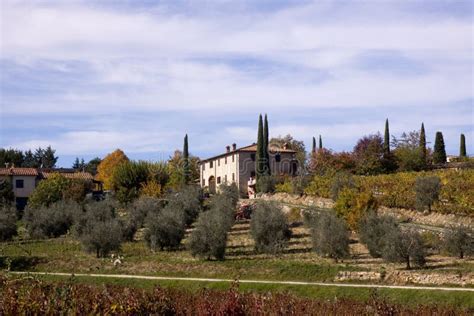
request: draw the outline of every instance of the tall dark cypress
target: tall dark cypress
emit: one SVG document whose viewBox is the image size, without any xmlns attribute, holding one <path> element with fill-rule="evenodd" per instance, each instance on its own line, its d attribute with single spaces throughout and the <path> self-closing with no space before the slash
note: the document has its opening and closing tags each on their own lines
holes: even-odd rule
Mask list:
<svg viewBox="0 0 474 316">
<path fill-rule="evenodd" d="M 264 123 L 264 136 L 263 134 L 264 140 L 264 144 L 265 164 L 265 168 L 264 172 L 266 175 L 270 175 L 271 173 L 270 163 L 269 146 L 269 128 L 267 114 L 265 114 Z"/>
<path fill-rule="evenodd" d="M 315 153 L 316 151 L 316 140 L 314 136 L 312 139 L 312 153 Z"/>
<path fill-rule="evenodd" d="M 186 134 L 184 138 L 183 151 L 183 165 L 184 183 L 187 184 L 190 182 L 191 175 L 190 174 L 189 154 L 188 147 L 188 135 Z"/>
<path fill-rule="evenodd" d="M 433 161 L 435 164 L 439 164 L 446 163 L 446 158 L 447 160 L 446 154 L 444 141 L 442 133 L 438 131 L 436 134 L 434 148 L 433 157 Z"/>
<path fill-rule="evenodd" d="M 259 115 L 258 129 L 257 142 L 256 163 L 256 174 L 257 178 L 264 175 L 265 169 L 265 152 L 264 148 L 265 144 L 263 128 L 262 114 Z"/>
<path fill-rule="evenodd" d="M 465 157 L 467 156 L 465 140 L 465 136 L 466 135 L 462 134 L 460 136 L 460 157 Z"/>
<path fill-rule="evenodd" d="M 322 142 L 322 138 L 320 134 L 319 137 L 319 149 L 322 149 L 323 147 Z"/>
<path fill-rule="evenodd" d="M 384 138 L 383 149 L 385 155 L 389 155 L 390 153 L 390 141 L 389 124 L 388 119 L 386 119 L 385 126 Z"/>
<path fill-rule="evenodd" d="M 426 136 L 425 132 L 424 123 L 422 123 L 421 128 L 420 135 L 420 139 L 419 144 L 422 160 L 426 165 L 427 160 L 427 156 L 426 141 Z"/>
</svg>

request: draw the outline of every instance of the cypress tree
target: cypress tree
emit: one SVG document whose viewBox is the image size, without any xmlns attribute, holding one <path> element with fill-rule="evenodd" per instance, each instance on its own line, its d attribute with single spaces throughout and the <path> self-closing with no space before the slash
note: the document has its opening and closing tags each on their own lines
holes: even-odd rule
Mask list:
<svg viewBox="0 0 474 316">
<path fill-rule="evenodd" d="M 264 162 L 265 156 L 264 145 L 265 143 L 264 138 L 263 125 L 262 116 L 260 113 L 259 117 L 258 128 L 257 142 L 256 163 L 256 174 L 257 178 L 264 175 L 264 166 L 265 160 Z"/>
<path fill-rule="evenodd" d="M 267 114 L 265 114 L 264 123 L 263 137 L 264 139 L 264 146 L 265 164 L 264 173 L 267 175 L 271 175 L 270 162 L 269 148 L 268 150 L 269 144 L 269 130 Z"/>
<path fill-rule="evenodd" d="M 466 135 L 462 134 L 460 136 L 460 157 L 466 157 L 467 155 L 466 151 L 465 136 Z"/>
<path fill-rule="evenodd" d="M 435 164 L 439 164 L 446 163 L 446 154 L 444 141 L 442 133 L 438 131 L 436 134 L 434 148 L 433 157 L 433 161 Z"/>
<path fill-rule="evenodd" d="M 183 163 L 184 183 L 187 184 L 189 183 L 190 179 L 190 169 L 189 160 L 188 141 L 188 135 L 186 134 L 184 138 L 183 151 Z"/>
<path fill-rule="evenodd" d="M 323 148 L 322 143 L 322 139 L 320 134 L 319 137 L 319 149 L 322 149 Z"/>
<path fill-rule="evenodd" d="M 316 151 L 316 140 L 314 136 L 312 139 L 312 152 L 315 153 Z"/>
<path fill-rule="evenodd" d="M 389 124 L 388 119 L 386 119 L 385 126 L 384 138 L 383 149 L 385 155 L 389 155 L 390 153 L 390 141 Z"/>
<path fill-rule="evenodd" d="M 420 134 L 420 138 L 419 145 L 422 158 L 422 160 L 426 165 L 427 160 L 427 156 L 426 141 L 426 136 L 425 132 L 424 123 L 422 123 L 421 128 Z"/>
</svg>

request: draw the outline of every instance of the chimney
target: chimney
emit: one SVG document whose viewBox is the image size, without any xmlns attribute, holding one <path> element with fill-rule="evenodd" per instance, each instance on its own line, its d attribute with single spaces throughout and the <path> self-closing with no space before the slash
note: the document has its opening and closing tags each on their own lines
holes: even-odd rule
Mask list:
<svg viewBox="0 0 474 316">
<path fill-rule="evenodd" d="M 235 151 L 236 149 L 236 143 L 233 143 L 232 146 L 232 150 Z"/>
<path fill-rule="evenodd" d="M 230 151 L 230 146 L 226 146 L 226 152 L 229 153 Z"/>
</svg>

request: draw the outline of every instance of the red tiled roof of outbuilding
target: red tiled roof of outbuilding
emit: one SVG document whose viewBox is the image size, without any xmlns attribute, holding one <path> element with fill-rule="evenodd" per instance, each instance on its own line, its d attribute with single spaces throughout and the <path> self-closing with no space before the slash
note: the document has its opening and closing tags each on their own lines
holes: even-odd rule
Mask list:
<svg viewBox="0 0 474 316">
<path fill-rule="evenodd" d="M 35 168 L 19 168 L 14 167 L 10 168 L 0 168 L 0 176 L 38 176 L 39 174 L 38 170 Z"/>
</svg>

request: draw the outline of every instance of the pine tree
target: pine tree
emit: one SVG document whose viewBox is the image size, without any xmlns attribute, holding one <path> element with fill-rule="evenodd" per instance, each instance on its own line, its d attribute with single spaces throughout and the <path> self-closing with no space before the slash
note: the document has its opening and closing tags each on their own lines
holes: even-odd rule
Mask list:
<svg viewBox="0 0 474 316">
<path fill-rule="evenodd" d="M 316 140 L 314 136 L 312 139 L 312 153 L 315 153 L 316 151 Z"/>
<path fill-rule="evenodd" d="M 78 170 L 80 169 L 80 162 L 78 157 L 76 157 L 74 162 L 72 166 L 73 169 Z"/>
<path fill-rule="evenodd" d="M 319 149 L 322 149 L 323 147 L 322 142 L 322 138 L 320 134 L 319 137 Z"/>
<path fill-rule="evenodd" d="M 55 150 L 52 149 L 51 146 L 49 146 L 44 150 L 42 159 L 43 167 L 46 168 L 54 168 L 58 159 L 59 158 L 55 156 Z"/>
<path fill-rule="evenodd" d="M 444 141 L 442 133 L 438 131 L 436 134 L 434 147 L 433 158 L 433 162 L 436 164 L 442 164 L 446 163 L 446 154 Z"/>
<path fill-rule="evenodd" d="M 419 145 L 422 158 L 422 160 L 426 165 L 427 161 L 427 157 L 426 140 L 426 136 L 425 132 L 424 123 L 422 123 L 421 128 L 420 134 L 420 138 Z"/>
<path fill-rule="evenodd" d="M 271 174 L 270 164 L 269 145 L 269 130 L 267 114 L 265 114 L 264 123 L 263 136 L 264 140 L 264 144 L 265 164 L 265 168 L 264 172 L 267 176 Z"/>
<path fill-rule="evenodd" d="M 186 134 L 184 139 L 183 152 L 183 166 L 184 180 L 185 184 L 188 184 L 190 180 L 190 167 L 189 160 L 188 141 L 188 135 Z"/>
<path fill-rule="evenodd" d="M 265 145 L 263 127 L 262 115 L 260 113 L 259 117 L 258 128 L 257 142 L 256 163 L 256 174 L 257 178 L 264 175 L 265 163 L 264 158 L 265 160 L 265 156 L 264 143 Z"/>
<path fill-rule="evenodd" d="M 39 165 L 37 163 L 31 150 L 27 150 L 29 151 L 25 151 L 24 155 L 24 159 L 22 165 L 22 167 L 35 168 L 39 167 Z"/>
<path fill-rule="evenodd" d="M 460 157 L 466 157 L 467 155 L 466 151 L 465 136 L 466 135 L 462 134 L 460 136 Z"/>
<path fill-rule="evenodd" d="M 387 156 L 390 154 L 390 142 L 389 123 L 388 119 L 386 119 L 385 126 L 384 138 L 383 149 L 384 155 Z"/>
</svg>

